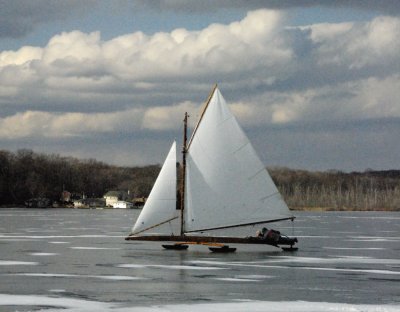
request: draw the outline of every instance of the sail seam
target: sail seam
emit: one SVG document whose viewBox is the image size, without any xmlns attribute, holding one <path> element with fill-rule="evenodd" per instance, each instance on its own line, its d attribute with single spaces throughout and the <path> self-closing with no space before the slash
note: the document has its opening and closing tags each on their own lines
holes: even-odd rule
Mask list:
<svg viewBox="0 0 400 312">
<path fill-rule="evenodd" d="M 217 125 L 218 129 L 219 128 L 225 123 L 230 120 L 234 118 L 234 117 L 235 116 L 231 115 L 229 116 L 227 117 L 229 118 L 226 118 L 219 123 Z"/>
<path fill-rule="evenodd" d="M 263 167 L 252 176 L 248 178 L 248 180 L 252 180 L 253 179 L 258 175 L 266 169 Z"/>
<path fill-rule="evenodd" d="M 260 201 L 264 202 L 265 200 L 276 195 L 277 195 L 281 194 L 279 192 L 275 192 L 275 193 L 268 195 L 262 198 L 260 198 Z"/>
<path fill-rule="evenodd" d="M 279 191 L 276 192 L 266 196 L 259 199 L 259 201 L 263 203 L 269 198 L 271 198 L 277 195 L 280 196 L 280 195 Z M 251 218 L 254 214 L 255 216 L 260 210 L 264 210 L 266 208 L 263 206 L 253 212 L 250 216 Z"/>
<path fill-rule="evenodd" d="M 236 149 L 234 153 L 232 154 L 236 154 L 237 153 L 246 147 L 249 143 L 250 142 L 247 142 L 240 147 L 241 148 Z"/>
</svg>

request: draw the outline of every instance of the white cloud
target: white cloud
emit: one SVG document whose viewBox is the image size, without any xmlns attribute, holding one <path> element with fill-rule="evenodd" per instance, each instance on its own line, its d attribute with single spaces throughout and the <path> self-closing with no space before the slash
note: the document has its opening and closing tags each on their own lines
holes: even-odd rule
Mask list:
<svg viewBox="0 0 400 312">
<path fill-rule="evenodd" d="M 108 113 L 52 113 L 36 111 L 29 111 L 2 118 L 0 118 L 0 139 L 5 139 L 10 140 L 27 137 L 61 138 L 74 137 L 83 137 L 91 133 L 132 132 L 146 130 L 155 130 L 159 131 L 179 129 L 183 117 L 182 112 L 187 112 L 191 115 L 195 116 L 198 108 L 194 103 L 185 102 L 172 106 L 160 106 L 148 108 L 136 108 L 127 110 Z"/>
<path fill-rule="evenodd" d="M 192 32 L 182 29 L 177 29 L 169 33 L 157 33 L 151 36 L 138 32 L 128 35 L 121 36 L 105 42 L 101 40 L 99 31 L 87 34 L 77 31 L 65 32 L 51 38 L 44 48 L 25 47 L 16 52 L 8 51 L 0 53 L 0 67 L 3 71 L 7 66 L 20 65 L 36 61 L 33 67 L 39 76 L 46 78 L 50 76 L 63 77 L 89 77 L 94 79 L 98 76 L 108 75 L 133 81 L 159 80 L 164 77 L 194 77 L 198 75 L 208 75 L 213 72 L 237 72 L 238 67 L 242 70 L 252 70 L 261 65 L 267 65 L 272 63 L 288 61 L 291 56 L 290 48 L 286 47 L 277 40 L 277 31 L 281 26 L 281 14 L 273 11 L 260 10 L 255 12 L 250 12 L 242 21 L 233 23 L 229 25 L 213 24 L 198 32 Z"/>
<path fill-rule="evenodd" d="M 316 61 L 320 64 L 334 64 L 347 66 L 348 69 L 358 69 L 376 65 L 386 65 L 394 62 L 398 62 L 399 57 L 398 52 L 400 48 L 400 35 L 399 37 L 400 22 L 399 18 L 380 16 L 369 22 L 361 23 L 321 24 L 316 24 L 302 29 L 311 29 L 311 39 L 317 44 L 315 50 L 317 57 Z"/>
<path fill-rule="evenodd" d="M 398 99 L 400 98 L 400 73 L 383 79 L 373 77 L 362 81 L 355 87 L 356 95 L 353 101 L 354 106 L 360 108 L 359 113 L 360 117 L 365 118 L 377 118 L 396 117 L 400 117 L 400 107 Z"/>
<path fill-rule="evenodd" d="M 38 47 L 25 46 L 16 51 L 5 51 L 0 54 L 0 66 L 3 67 L 9 65 L 22 65 L 33 60 L 40 60 L 42 57 L 42 51 L 44 50 Z"/>
<path fill-rule="evenodd" d="M 400 118 L 400 106 L 398 102 L 400 95 L 400 73 L 384 78 L 370 78 L 336 84 L 332 86 L 327 86 L 289 92 L 268 91 L 249 98 L 244 102 L 232 103 L 231 108 L 242 124 L 249 126 L 255 125 L 260 126 L 270 124 L 283 124 L 297 122 L 310 122 L 354 120 L 366 120 L 388 118 Z"/>
<path fill-rule="evenodd" d="M 180 104 L 172 106 L 154 107 L 147 109 L 144 115 L 143 119 L 142 128 L 146 129 L 155 130 L 166 130 L 177 129 L 182 123 L 183 116 L 183 112 L 187 112 L 191 115 L 195 113 L 197 106 L 193 103 L 185 102 Z"/>
<path fill-rule="evenodd" d="M 65 113 L 59 114 L 36 111 L 27 111 L 23 113 L 18 113 L 12 116 L 0 118 L 0 139 L 16 139 L 26 137 L 35 137 L 62 138 L 74 136 L 83 136 L 92 133 L 102 133 L 122 131 L 133 131 L 141 128 L 143 115 L 143 111 L 136 109 L 111 113 L 96 113 L 92 114 L 82 113 Z"/>
<path fill-rule="evenodd" d="M 305 123 L 350 120 L 367 120 L 400 116 L 400 107 L 396 101 L 400 96 L 400 18 L 381 16 L 365 22 L 326 23 L 300 27 L 286 27 L 286 16 L 282 12 L 259 10 L 248 13 L 242 20 L 227 25 L 213 24 L 198 31 L 190 31 L 182 28 L 150 35 L 138 32 L 117 37 L 110 40 L 103 40 L 99 32 L 85 33 L 78 31 L 64 32 L 51 38 L 44 47 L 23 47 L 15 51 L 0 51 L 0 139 L 11 140 L 26 138 L 69 138 L 97 134 L 109 134 L 125 132 L 174 131 L 178 129 L 184 112 L 189 111 L 194 120 L 200 105 L 213 83 L 219 82 L 222 91 L 234 112 L 246 127 Z"/>
<path fill-rule="evenodd" d="M 36 134 L 46 132 L 47 125 L 51 118 L 51 114 L 44 112 L 36 112 L 29 111 L 22 113 L 17 113 L 16 115 L 5 118 L 0 120 L 0 138 L 13 139 L 30 136 L 34 133 Z"/>
</svg>

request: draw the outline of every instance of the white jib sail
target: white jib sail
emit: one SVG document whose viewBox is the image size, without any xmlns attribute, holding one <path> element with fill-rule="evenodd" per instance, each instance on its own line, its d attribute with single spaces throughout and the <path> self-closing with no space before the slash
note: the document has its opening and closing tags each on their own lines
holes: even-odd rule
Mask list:
<svg viewBox="0 0 400 312">
<path fill-rule="evenodd" d="M 282 219 L 293 217 L 260 159 L 251 144 L 234 117 L 218 89 L 216 89 L 192 139 L 187 152 L 185 222 L 185 231 L 188 232 Z"/>
<path fill-rule="evenodd" d="M 176 185 L 177 181 L 176 162 L 176 142 L 174 142 L 171 147 L 167 157 L 148 198 L 132 230 L 132 234 L 163 234 L 174 235 L 180 232 L 179 226 L 180 222 L 178 221 L 179 213 L 176 209 Z"/>
</svg>

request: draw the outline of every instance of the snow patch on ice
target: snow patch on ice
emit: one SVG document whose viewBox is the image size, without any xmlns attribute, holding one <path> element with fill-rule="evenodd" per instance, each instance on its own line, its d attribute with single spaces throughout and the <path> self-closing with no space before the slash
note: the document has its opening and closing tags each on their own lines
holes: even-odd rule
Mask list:
<svg viewBox="0 0 400 312">
<path fill-rule="evenodd" d="M 123 268 L 158 268 L 176 270 L 221 270 L 226 268 L 215 267 L 205 266 L 182 265 L 152 265 L 132 264 L 121 264 L 116 266 L 116 267 Z"/>
<path fill-rule="evenodd" d="M 221 281 L 236 282 L 261 282 L 261 280 L 259 279 L 254 279 L 238 278 L 233 278 L 225 277 L 227 278 L 221 277 L 212 278 L 212 279 Z"/>
<path fill-rule="evenodd" d="M 53 244 L 70 244 L 70 242 L 62 241 L 51 241 L 48 243 Z"/>
<path fill-rule="evenodd" d="M 35 256 L 55 256 L 60 254 L 57 253 L 50 253 L 40 252 L 36 252 L 34 253 L 30 253 L 30 255 Z"/>
<path fill-rule="evenodd" d="M 37 262 L 30 262 L 22 261 L 4 260 L 0 260 L 0 266 L 5 266 L 22 265 L 33 265 L 31 266 L 39 265 L 39 263 Z"/>
<path fill-rule="evenodd" d="M 237 278 L 241 278 L 258 279 L 264 279 L 275 278 L 275 276 L 267 275 L 236 275 Z"/>
<path fill-rule="evenodd" d="M 127 276 L 109 276 L 105 275 L 107 276 L 90 276 L 88 277 L 92 277 L 100 279 L 108 280 L 121 281 L 138 280 L 144 280 L 148 278 L 137 277 Z"/>
<path fill-rule="evenodd" d="M 16 273 L 14 274 L 8 274 L 6 275 L 18 276 L 37 277 L 58 278 L 90 278 L 108 280 L 120 281 L 137 280 L 146 280 L 147 278 L 129 276 L 111 275 L 85 275 L 71 274 L 49 273 Z"/>
<path fill-rule="evenodd" d="M 81 246 L 83 247 L 77 246 L 79 247 L 69 247 L 70 249 L 87 250 L 120 250 L 120 248 L 103 247 L 85 247 Z"/>
<path fill-rule="evenodd" d="M 119 264 L 121 265 L 117 265 L 116 267 L 123 268 L 139 268 L 139 269 L 148 267 L 147 265 L 137 264 Z"/>
</svg>

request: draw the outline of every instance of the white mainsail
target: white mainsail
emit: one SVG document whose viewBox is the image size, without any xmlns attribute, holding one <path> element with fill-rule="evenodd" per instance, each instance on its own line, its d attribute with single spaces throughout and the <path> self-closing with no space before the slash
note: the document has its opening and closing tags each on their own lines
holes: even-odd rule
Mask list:
<svg viewBox="0 0 400 312">
<path fill-rule="evenodd" d="M 179 234 L 179 211 L 176 210 L 176 186 L 177 182 L 176 159 L 176 142 L 173 142 L 167 157 L 148 198 L 132 230 L 132 234 L 165 234 L 174 235 Z"/>
<path fill-rule="evenodd" d="M 189 144 L 187 152 L 185 211 L 185 232 L 197 232 L 207 230 L 286 219 L 293 217 L 263 164 L 258 157 L 254 149 L 229 109 L 219 90 L 216 88 Z"/>
</svg>

